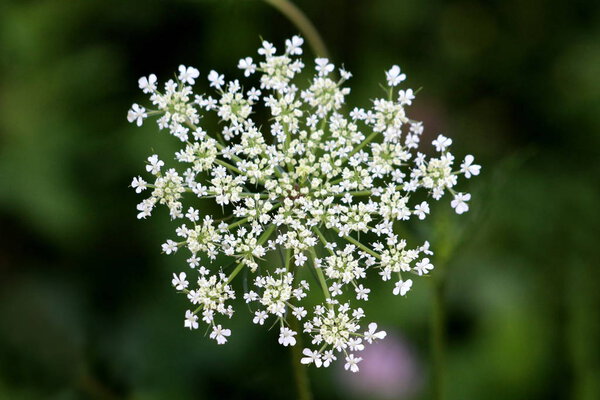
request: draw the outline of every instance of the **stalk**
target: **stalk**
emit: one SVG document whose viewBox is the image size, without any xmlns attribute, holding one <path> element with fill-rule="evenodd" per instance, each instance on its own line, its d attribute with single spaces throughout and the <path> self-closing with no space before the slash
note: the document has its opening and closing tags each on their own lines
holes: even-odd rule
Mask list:
<svg viewBox="0 0 600 400">
<path fill-rule="evenodd" d="M 301 336 L 302 330 L 299 321 L 293 316 L 291 316 L 288 323 L 290 327 L 293 331 L 298 332 L 295 345 L 290 347 L 291 355 L 291 360 L 297 395 L 298 400 L 312 400 L 312 396 L 307 367 L 301 363 L 303 345 L 302 334 Z M 285 258 L 285 266 L 287 270 L 291 272 L 293 268 L 291 265 L 290 260 L 291 255 L 289 249 L 286 249 Z"/>
<path fill-rule="evenodd" d="M 432 398 L 436 400 L 443 400 L 445 397 L 445 376 L 444 372 L 445 362 L 445 326 L 446 320 L 444 300 L 444 286 L 443 275 L 432 279 L 432 306 L 430 336 L 430 342 L 432 369 L 432 390 L 433 394 Z"/>
<path fill-rule="evenodd" d="M 303 344 L 302 336 L 297 334 L 296 344 L 290 348 L 292 357 L 291 359 L 295 382 L 297 395 L 298 400 L 312 400 L 313 398 L 310 387 L 310 384 L 307 367 L 301 363 Z M 290 329 L 300 333 L 302 332 L 299 322 L 296 318 L 292 317 L 289 322 Z"/>
<path fill-rule="evenodd" d="M 430 335 L 430 345 L 432 369 L 432 398 L 435 400 L 441 400 L 445 399 L 445 388 L 446 374 L 445 376 L 446 324 L 445 285 L 446 282 L 448 262 L 456 246 L 459 235 L 453 234 L 449 227 L 448 215 L 446 214 L 436 221 L 435 228 L 437 239 L 439 246 L 436 256 L 436 273 L 431 276 L 432 291 L 431 304 L 432 305 Z"/>
<path fill-rule="evenodd" d="M 330 58 L 325 44 L 314 25 L 312 23 L 307 17 L 295 4 L 288 0 L 263 0 L 268 4 L 274 7 L 279 11 L 293 23 L 307 40 L 313 51 L 317 57 L 321 57 Z"/>
</svg>

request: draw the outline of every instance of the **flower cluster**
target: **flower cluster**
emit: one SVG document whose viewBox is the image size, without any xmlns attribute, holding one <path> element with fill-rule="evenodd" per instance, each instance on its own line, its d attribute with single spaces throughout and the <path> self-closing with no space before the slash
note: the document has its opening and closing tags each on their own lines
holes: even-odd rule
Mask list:
<svg viewBox="0 0 600 400">
<path fill-rule="evenodd" d="M 412 276 L 421 276 L 432 271 L 429 242 L 411 246 L 394 232 L 397 221 L 424 220 L 430 213 L 429 201 L 451 194 L 451 205 L 459 215 L 469 209 L 470 194 L 455 191 L 459 175 L 468 178 L 479 174 L 480 168 L 469 154 L 457 168 L 449 150 L 452 140 L 440 134 L 432 143 L 432 157 L 417 151 L 424 127 L 421 122 L 410 119 L 405 112 L 416 96 L 413 90 L 396 88 L 406 77 L 396 65 L 386 72 L 385 97 L 373 100 L 371 107 L 348 110 L 344 100 L 351 90 L 345 85 L 351 74 L 322 57 L 315 60 L 314 75 L 304 89 L 295 84 L 305 67 L 301 59 L 303 40 L 297 36 L 286 41 L 284 52 L 278 55 L 275 47 L 265 40 L 259 50 L 260 62 L 246 56 L 237 65 L 254 85 L 245 86 L 213 70 L 207 75 L 211 93 L 195 94 L 192 87 L 200 75 L 196 68 L 180 66 L 176 79 L 169 79 L 160 90 L 155 74 L 139 79 L 139 87 L 150 96 L 151 108 L 133 104 L 127 119 L 141 126 L 149 116 L 157 116 L 158 127 L 176 137 L 182 143 L 174 158 L 179 168 L 168 168 L 156 154 L 148 158 L 146 168 L 150 178 L 134 177 L 132 184 L 137 193 L 150 193 L 138 206 L 138 219 L 150 216 L 157 205 L 166 206 L 172 219 L 178 221 L 175 237 L 163 243 L 163 252 L 169 255 L 185 248 L 189 254 L 187 261 L 194 277 L 190 283 L 185 272 L 174 274 L 172 285 L 187 296 L 192 306 L 185 314 L 184 327 L 197 330 L 200 319 L 212 328 L 210 337 L 223 345 L 232 332 L 220 325 L 235 312 L 230 301 L 236 297 L 231 281 L 245 268 L 250 279 L 242 297 L 254 310 L 253 323 L 263 325 L 269 320 L 279 325 L 279 344 L 293 347 L 302 333 L 310 336 L 310 346 L 303 349 L 302 363 L 326 368 L 341 355 L 348 370 L 358 372 L 359 353 L 367 343 L 386 337 L 374 322 L 364 323 L 365 314 L 359 303 L 369 300 L 368 275 L 377 274 L 384 281 L 393 281 L 392 294 L 404 296 L 412 288 Z M 201 214 L 198 200 L 211 198 L 224 211 L 223 219 Z M 216 127 L 203 126 L 203 116 L 214 112 L 221 123 Z M 304 300 L 312 290 L 323 294 L 323 301 L 315 306 Z M 268 115 L 268 126 L 251 118 L 258 113 Z M 222 266 L 236 265 L 230 270 Z"/>
</svg>

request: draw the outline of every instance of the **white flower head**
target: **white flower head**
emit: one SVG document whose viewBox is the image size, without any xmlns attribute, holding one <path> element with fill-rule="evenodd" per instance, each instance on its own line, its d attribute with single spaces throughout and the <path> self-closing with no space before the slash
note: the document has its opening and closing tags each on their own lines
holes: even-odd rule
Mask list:
<svg viewBox="0 0 600 400">
<path fill-rule="evenodd" d="M 211 89 L 206 94 L 193 87 L 200 74 L 195 67 L 179 66 L 177 79 L 168 79 L 159 90 L 157 77 L 151 74 L 138 80 L 139 88 L 150 97 L 147 108 L 135 103 L 127 113 L 128 121 L 139 126 L 150 116 L 156 116 L 157 129 L 177 138 L 178 147 L 174 155 L 151 154 L 145 165 L 145 176 L 135 176 L 130 186 L 144 198 L 136 205 L 138 219 L 149 218 L 155 209 L 164 207 L 172 221 L 176 240 L 168 239 L 160 245 L 164 255 L 185 252 L 185 264 L 194 270 L 194 280 L 181 271 L 170 277 L 173 287 L 189 301 L 183 327 L 194 330 L 204 323 L 217 344 L 225 344 L 232 332 L 221 324 L 239 309 L 233 301 L 239 295 L 252 311 L 250 322 L 269 328 L 268 319 L 279 325 L 278 344 L 295 347 L 305 335 L 309 347 L 302 350 L 301 364 L 328 367 L 339 358 L 347 370 L 357 373 L 361 359 L 357 354 L 370 344 L 387 336 L 367 316 L 362 306 L 375 296 L 371 278 L 378 277 L 391 286 L 394 295 L 406 296 L 414 281 L 408 278 L 432 273 L 430 242 L 418 245 L 396 233 L 395 226 L 409 220 L 417 223 L 435 210 L 431 203 L 451 193 L 451 205 L 459 215 L 468 210 L 471 196 L 457 188 L 463 180 L 481 173 L 470 154 L 460 163 L 450 151 L 451 139 L 440 134 L 434 141 L 435 155 L 419 149 L 424 130 L 423 124 L 410 118 L 408 108 L 416 97 L 413 89 L 393 89 L 407 78 L 397 65 L 386 71 L 387 95 L 372 99 L 364 109 L 348 104 L 350 72 L 341 67 L 337 78 L 334 65 L 327 58 L 316 58 L 312 76 L 307 80 L 300 36 L 287 39 L 281 53 L 268 41 L 262 42 L 256 63 L 251 57 L 238 58 L 241 79 L 225 80 L 225 76 L 209 69 L 207 77 Z"/>
</svg>

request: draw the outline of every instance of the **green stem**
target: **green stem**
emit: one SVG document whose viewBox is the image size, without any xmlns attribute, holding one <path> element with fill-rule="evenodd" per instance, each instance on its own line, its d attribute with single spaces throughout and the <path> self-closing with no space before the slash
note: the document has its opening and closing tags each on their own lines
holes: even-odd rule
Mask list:
<svg viewBox="0 0 600 400">
<path fill-rule="evenodd" d="M 240 175 L 243 175 L 242 171 L 240 170 L 236 167 L 222 160 L 218 159 L 216 159 L 215 162 L 223 166 Z"/>
<path fill-rule="evenodd" d="M 276 225 L 272 224 L 268 229 L 264 231 L 260 238 L 257 241 L 257 245 L 262 245 L 271 235 L 276 228 Z M 229 284 L 241 270 L 245 265 L 245 264 L 242 260 L 236 267 L 229 276 L 226 283 Z"/>
<path fill-rule="evenodd" d="M 315 270 L 324 295 L 326 299 L 330 299 L 330 296 L 327 284 L 324 275 L 322 271 L 322 268 L 318 267 L 316 267 L 315 262 L 317 256 L 315 251 L 314 248 L 311 248 L 310 251 L 312 258 L 313 266 Z"/>
<path fill-rule="evenodd" d="M 337 194 L 334 195 L 334 197 L 341 197 L 346 195 L 347 193 L 355 197 L 364 196 L 368 196 L 372 195 L 372 191 L 370 190 L 365 190 L 363 191 L 358 191 L 344 192 Z"/>
<path fill-rule="evenodd" d="M 444 286 L 443 277 L 441 274 L 432 279 L 433 290 L 432 291 L 432 311 L 431 318 L 430 341 L 432 369 L 432 388 L 433 394 L 432 398 L 436 400 L 442 400 L 446 397 L 444 396 L 445 378 L 444 374 L 445 358 L 445 317 L 444 294 Z"/>
<path fill-rule="evenodd" d="M 348 154 L 347 158 L 351 157 L 359 151 L 365 146 L 373 140 L 379 133 L 380 132 L 373 132 L 361 143 L 357 146 Z"/>
<path fill-rule="evenodd" d="M 242 269 L 245 265 L 245 263 L 244 262 L 240 262 L 232 272 L 229 276 L 226 282 L 228 284 L 233 280 Z"/>
<path fill-rule="evenodd" d="M 296 344 L 290 347 L 292 367 L 295 381 L 297 396 L 299 400 L 312 400 L 312 396 L 308 374 L 308 370 L 306 366 L 301 363 L 303 345 L 302 334 L 302 328 L 297 318 L 291 315 L 288 323 L 291 330 L 299 333 L 296 336 Z M 284 257 L 286 257 L 284 261 L 286 270 L 293 273 L 293 266 L 290 261 L 291 259 L 291 253 L 290 249 L 286 249 Z M 293 305 L 289 304 L 290 308 Z"/>
<path fill-rule="evenodd" d="M 233 228 L 243 224 L 247 222 L 252 218 L 257 218 L 255 217 L 246 217 L 244 218 L 239 220 L 227 226 L 227 230 L 231 230 Z M 277 203 L 272 207 L 270 211 L 276 210 L 278 208 L 282 205 L 281 203 Z M 274 229 L 274 225 L 268 229 Z M 261 244 L 263 243 L 258 243 Z"/>
<path fill-rule="evenodd" d="M 381 259 L 381 256 L 379 254 L 363 244 L 357 240 L 349 236 L 343 236 L 344 239 L 350 242 L 371 255 L 378 259 Z M 335 228 L 333 228 L 335 231 L 339 233 L 339 232 L 340 231 Z"/>
<path fill-rule="evenodd" d="M 321 231 L 315 226 L 312 228 L 314 233 L 316 233 L 324 247 L 329 251 L 329 253 L 333 255 L 335 253 L 328 247 L 326 247 L 328 243 L 325 237 Z"/>
<path fill-rule="evenodd" d="M 235 227 L 243 224 L 247 222 L 251 217 L 246 217 L 246 218 L 239 220 L 227 226 L 227 230 L 230 230 Z"/>
<path fill-rule="evenodd" d="M 301 336 L 302 330 L 298 320 L 292 316 L 289 321 L 290 329 L 297 332 L 296 340 L 296 344 L 291 347 L 291 351 L 292 359 L 291 359 L 294 375 L 298 400 L 312 400 L 312 396 L 308 374 L 308 370 L 306 366 L 301 363 L 303 345 L 302 334 Z"/>
<path fill-rule="evenodd" d="M 295 4 L 288 0 L 263 0 L 278 10 L 293 23 L 307 40 L 313 51 L 317 57 L 323 57 L 330 58 L 324 42 L 313 24 L 299 8 Z"/>
<path fill-rule="evenodd" d="M 432 398 L 435 400 L 441 400 L 445 399 L 446 378 L 445 371 L 446 362 L 445 357 L 445 337 L 446 321 L 445 290 L 448 274 L 449 261 L 453 254 L 457 246 L 459 235 L 453 228 L 449 218 L 450 214 L 448 212 L 438 215 L 434 223 L 434 239 L 438 244 L 435 259 L 436 273 L 431 275 L 432 293 L 431 302 L 432 308 L 431 317 L 430 340 L 431 359 L 432 369 Z"/>
</svg>

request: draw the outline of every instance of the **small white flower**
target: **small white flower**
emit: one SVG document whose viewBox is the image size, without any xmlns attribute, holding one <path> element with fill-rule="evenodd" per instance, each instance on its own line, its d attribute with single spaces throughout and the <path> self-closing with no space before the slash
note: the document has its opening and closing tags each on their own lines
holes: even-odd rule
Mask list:
<svg viewBox="0 0 600 400">
<path fill-rule="evenodd" d="M 473 164 L 474 160 L 474 156 L 470 155 L 467 155 L 464 160 L 460 167 L 461 170 L 464 174 L 467 179 L 471 179 L 471 176 L 475 176 L 479 175 L 481 167 L 480 165 Z"/>
<path fill-rule="evenodd" d="M 142 89 L 143 93 L 153 93 L 157 88 L 156 84 L 157 80 L 156 74 L 152 74 L 147 77 L 141 77 L 138 81 L 139 88 Z"/>
<path fill-rule="evenodd" d="M 187 310 L 185 315 L 184 326 L 185 328 L 189 328 L 190 330 L 194 329 L 198 329 L 199 324 L 198 323 L 198 316 L 194 314 L 191 310 Z"/>
<path fill-rule="evenodd" d="M 461 214 L 468 211 L 470 206 L 466 203 L 471 199 L 471 195 L 468 193 L 457 193 L 454 197 L 454 198 L 451 202 L 451 207 L 455 209 L 456 214 Z"/>
<path fill-rule="evenodd" d="M 424 201 L 420 204 L 415 206 L 414 214 L 418 216 L 420 220 L 424 220 L 426 217 L 426 215 L 430 213 L 430 209 L 428 203 Z"/>
<path fill-rule="evenodd" d="M 185 216 L 186 216 L 190 221 L 195 222 L 199 220 L 199 211 L 195 209 L 192 207 L 191 206 Z"/>
<path fill-rule="evenodd" d="M 224 79 L 224 75 L 220 74 L 214 70 L 211 70 L 208 75 L 207 78 L 210 83 L 210 86 L 219 89 L 223 86 L 225 82 Z"/>
<path fill-rule="evenodd" d="M 345 81 L 351 78 L 353 74 L 343 68 L 340 68 L 339 70 L 340 76 L 343 81 Z"/>
<path fill-rule="evenodd" d="M 441 152 L 445 151 L 452 143 L 452 139 L 448 138 L 441 134 L 437 137 L 438 138 L 431 143 L 436 147 L 436 151 Z"/>
<path fill-rule="evenodd" d="M 137 215 L 137 218 L 140 219 L 146 218 L 146 217 L 151 215 L 151 212 L 154 206 L 152 202 L 148 200 L 152 199 L 146 199 L 137 205 L 137 210 L 140 211 Z"/>
<path fill-rule="evenodd" d="M 159 160 L 157 155 L 153 155 L 149 157 L 148 156 L 147 162 L 148 160 L 149 165 L 146 165 L 146 170 L 154 175 L 158 174 L 160 171 L 162 166 L 164 166 L 164 162 L 161 160 Z"/>
<path fill-rule="evenodd" d="M 421 276 L 426 274 L 435 267 L 431 264 L 429 258 L 423 258 L 421 261 L 417 262 L 417 263 L 414 269 L 419 274 L 417 275 Z"/>
<path fill-rule="evenodd" d="M 302 54 L 302 50 L 301 46 L 303 45 L 304 41 L 301 37 L 297 36 L 293 36 L 291 39 L 287 39 L 285 42 L 286 46 L 286 52 L 291 55 L 300 55 Z"/>
<path fill-rule="evenodd" d="M 178 78 L 181 82 L 186 83 L 192 85 L 194 85 L 195 81 L 195 79 L 199 77 L 199 70 L 195 68 L 191 67 L 185 67 L 184 65 L 180 65 L 179 68 L 179 74 Z"/>
<path fill-rule="evenodd" d="M 200 268 L 199 266 L 198 273 L 203 276 L 205 275 L 208 275 L 210 272 L 206 267 L 202 266 Z M 195 267 L 191 264 L 189 265 L 193 268 Z"/>
<path fill-rule="evenodd" d="M 252 291 L 247 291 L 249 292 L 244 293 L 243 297 L 247 304 L 254 301 L 257 301 L 259 298 L 258 294 L 256 292 Z M 258 315 L 259 311 L 258 311 L 254 314 L 257 315 Z"/>
<path fill-rule="evenodd" d="M 400 90 L 399 92 L 398 101 L 403 105 L 411 105 L 413 99 L 414 101 L 415 97 L 412 89 L 407 89 L 406 91 L 404 90 Z"/>
<path fill-rule="evenodd" d="M 282 327 L 280 331 L 280 335 L 278 341 L 281 345 L 286 346 L 293 346 L 296 344 L 296 340 L 294 337 L 297 333 L 294 331 L 286 327 Z"/>
<path fill-rule="evenodd" d="M 244 71 L 244 76 L 248 77 L 256 71 L 256 66 L 253 62 L 253 59 L 250 57 L 245 57 L 247 58 L 240 59 L 238 64 L 238 68 Z"/>
<path fill-rule="evenodd" d="M 140 177 L 135 177 L 132 182 L 131 185 L 132 188 L 134 188 L 136 193 L 140 193 L 148 187 L 146 187 L 147 183 Z"/>
<path fill-rule="evenodd" d="M 307 311 L 303 308 L 305 307 L 295 307 L 292 313 L 299 321 L 307 315 Z"/>
<path fill-rule="evenodd" d="M 190 267 L 191 268 L 193 269 L 199 266 L 200 259 L 197 256 L 193 255 L 193 256 L 189 258 L 186 260 Z"/>
<path fill-rule="evenodd" d="M 227 341 L 227 336 L 228 338 L 231 334 L 231 330 L 229 329 L 225 329 L 220 325 L 216 325 L 218 326 L 213 326 L 213 330 L 210 335 L 210 339 L 215 339 L 219 345 L 225 344 Z"/>
<path fill-rule="evenodd" d="M 162 244 L 162 251 L 168 255 L 176 252 L 178 248 L 177 243 L 172 240 L 167 240 L 166 243 Z"/>
<path fill-rule="evenodd" d="M 328 59 L 326 58 L 316 58 L 315 60 L 316 66 L 316 70 L 319 74 L 319 76 L 324 76 L 330 73 L 334 70 L 334 65 L 330 63 Z"/>
<path fill-rule="evenodd" d="M 355 357 L 354 354 L 350 354 L 350 355 L 346 357 L 346 363 L 344 366 L 345 370 L 349 370 L 354 373 L 358 372 L 359 370 L 358 363 L 363 359 L 360 357 Z"/>
<path fill-rule="evenodd" d="M 143 121 L 147 116 L 145 108 L 140 106 L 137 104 L 133 104 L 131 109 L 129 111 L 127 116 L 128 122 L 132 123 L 135 121 L 138 127 L 142 125 Z"/>
<path fill-rule="evenodd" d="M 349 339 L 348 340 L 348 348 L 352 351 L 363 351 L 365 347 L 361 338 L 351 338 Z"/>
<path fill-rule="evenodd" d="M 317 367 L 321 367 L 322 363 L 321 356 L 319 352 L 317 351 L 313 351 L 307 348 L 305 348 L 302 353 L 305 357 L 301 358 L 301 363 L 307 365 L 314 363 Z"/>
<path fill-rule="evenodd" d="M 398 65 L 394 65 L 391 69 L 386 72 L 386 77 L 388 84 L 388 85 L 393 87 L 396 86 L 406 79 L 406 75 L 403 73 L 401 73 L 401 69 Z"/>
<path fill-rule="evenodd" d="M 336 282 L 334 282 L 329 289 L 331 296 L 335 297 L 341 295 L 342 293 L 342 286 L 340 283 Z"/>
<path fill-rule="evenodd" d="M 399 281 L 395 284 L 395 288 L 393 290 L 393 294 L 396 295 L 400 294 L 401 296 L 405 296 L 407 292 L 411 289 L 413 283 L 411 279 L 409 279 L 405 281 L 401 280 Z"/>
<path fill-rule="evenodd" d="M 377 332 L 377 324 L 375 323 L 370 323 L 368 326 L 368 331 L 364 333 L 365 339 L 368 343 L 372 343 L 373 340 L 378 339 L 384 339 L 387 335 L 385 331 L 381 331 Z"/>
<path fill-rule="evenodd" d="M 323 365 L 323 366 L 327 368 L 331 363 L 337 359 L 333 353 L 332 349 L 327 351 L 325 351 L 322 357 Z"/>
<path fill-rule="evenodd" d="M 356 294 L 357 301 L 358 300 L 363 300 L 367 301 L 368 299 L 368 294 L 369 294 L 371 290 L 369 288 L 365 288 L 362 284 L 360 284 L 355 288 Z"/>
<path fill-rule="evenodd" d="M 271 57 L 276 52 L 276 48 L 269 42 L 267 41 L 263 41 L 262 43 L 262 47 L 258 50 L 258 54 L 260 55 L 264 55 L 267 59 Z"/>
<path fill-rule="evenodd" d="M 252 88 L 247 92 L 248 100 L 254 102 L 255 102 L 259 100 L 260 99 L 261 91 L 257 89 L 253 88 Z"/>
<path fill-rule="evenodd" d="M 427 241 L 425 241 L 423 245 L 423 246 L 420 247 L 419 251 L 422 252 L 427 255 L 431 255 L 435 254 L 430 250 L 430 243 Z"/>
<path fill-rule="evenodd" d="M 304 265 L 308 258 L 307 257 L 304 253 L 300 253 L 295 255 L 295 264 L 296 266 L 300 266 Z"/>
<path fill-rule="evenodd" d="M 263 325 L 268 316 L 267 312 L 263 311 L 257 311 L 255 312 L 255 316 L 253 319 L 253 323 L 256 324 Z"/>
<path fill-rule="evenodd" d="M 179 276 L 174 273 L 173 275 L 172 284 L 176 289 L 177 290 L 183 290 L 187 288 L 189 284 L 189 283 L 186 279 L 186 273 L 182 271 L 179 275 Z"/>
</svg>

